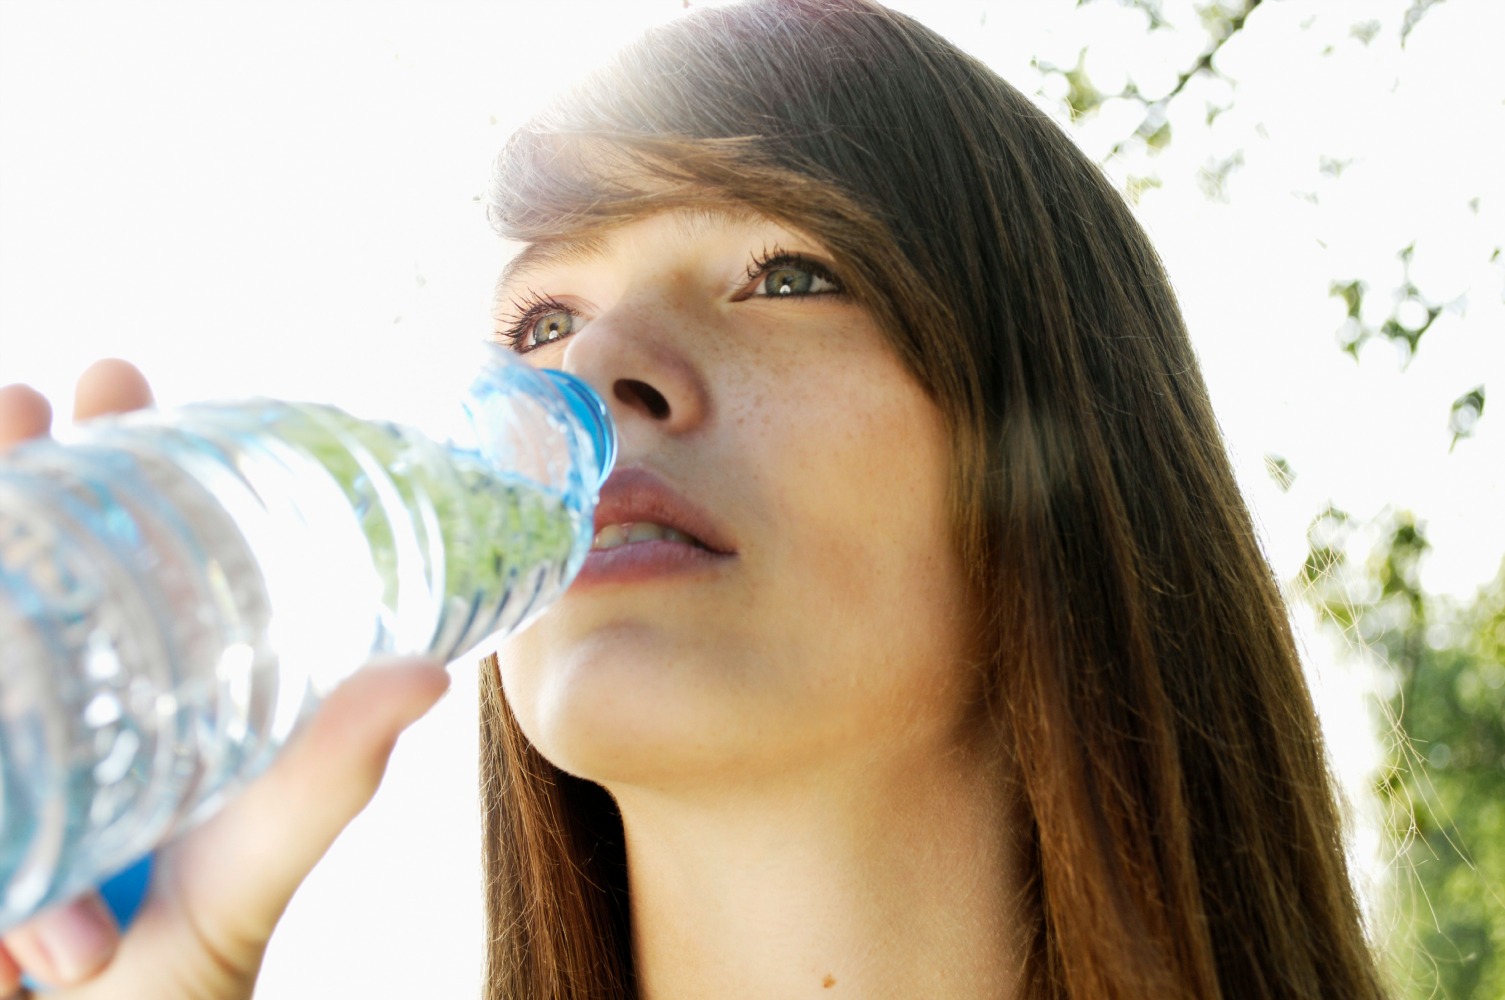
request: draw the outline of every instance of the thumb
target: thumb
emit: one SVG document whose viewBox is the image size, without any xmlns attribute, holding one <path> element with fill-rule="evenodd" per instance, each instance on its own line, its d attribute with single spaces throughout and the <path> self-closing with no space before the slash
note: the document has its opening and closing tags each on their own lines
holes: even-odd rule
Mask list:
<svg viewBox="0 0 1505 1000">
<path fill-rule="evenodd" d="M 339 686 L 263 775 L 202 828 L 185 838 L 164 865 L 160 899 L 178 902 L 208 947 L 242 968 L 255 968 L 272 930 L 298 887 L 345 827 L 374 796 L 400 732 L 428 711 L 448 689 L 449 676 L 439 661 L 408 658 L 369 663 Z"/>
</svg>

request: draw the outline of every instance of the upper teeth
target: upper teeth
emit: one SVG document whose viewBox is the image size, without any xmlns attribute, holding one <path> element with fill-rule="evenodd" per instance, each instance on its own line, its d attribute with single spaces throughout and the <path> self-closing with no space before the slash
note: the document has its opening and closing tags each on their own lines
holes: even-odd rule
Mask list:
<svg viewBox="0 0 1505 1000">
<path fill-rule="evenodd" d="M 596 534 L 592 548 L 596 550 L 605 550 L 636 542 L 655 540 L 665 540 L 693 545 L 697 544 L 691 537 L 673 529 L 649 522 L 606 525 Z"/>
</svg>

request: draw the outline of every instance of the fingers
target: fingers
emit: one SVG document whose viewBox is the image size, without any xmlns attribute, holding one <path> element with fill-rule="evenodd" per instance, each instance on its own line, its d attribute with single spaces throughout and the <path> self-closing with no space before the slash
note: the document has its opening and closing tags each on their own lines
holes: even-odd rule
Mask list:
<svg viewBox="0 0 1505 1000">
<path fill-rule="evenodd" d="M 51 986 L 64 986 L 80 983 L 93 976 L 108 963 L 118 946 L 120 934 L 114 919 L 97 894 L 90 894 L 69 903 L 50 909 L 6 936 L 5 947 L 10 953 L 12 966 L 18 965 L 35 979 Z M 5 970 L 0 968 L 0 986 L 4 983 Z"/>
<path fill-rule="evenodd" d="M 153 405 L 153 397 L 147 381 L 137 368 L 128 362 L 117 359 L 105 359 L 92 364 L 79 378 L 75 397 L 74 420 L 83 420 L 106 414 L 125 412 Z M 19 384 L 0 387 L 0 453 L 20 442 L 46 434 L 50 429 L 52 410 L 46 398 L 29 386 Z"/>
<path fill-rule="evenodd" d="M 4 946 L 0 944 L 0 998 L 10 998 L 19 993 L 21 986 L 21 980 L 22 970 Z"/>
<path fill-rule="evenodd" d="M 399 734 L 437 702 L 449 686 L 449 676 L 438 661 L 406 658 L 366 666 L 334 691 L 306 728 L 291 742 L 269 771 L 175 853 L 170 876 L 209 946 L 233 965 L 254 968 L 272 930 L 295 891 L 342 830 L 370 800 L 379 783 Z"/>
<path fill-rule="evenodd" d="M 50 427 L 52 411 L 47 399 L 29 386 L 16 384 L 0 387 L 0 452 L 7 450 L 19 442 L 46 434 Z"/>
<path fill-rule="evenodd" d="M 127 412 L 152 405 L 153 397 L 146 379 L 134 365 L 119 359 L 104 359 L 93 363 L 79 378 L 75 394 L 74 419 L 78 421 L 106 414 Z"/>
<path fill-rule="evenodd" d="M 115 920 L 96 893 L 51 909 L 6 935 L 0 947 L 0 998 L 19 994 L 23 971 L 37 980 L 53 986 L 73 985 L 93 976 L 108 963 L 119 945 L 120 932 Z M 133 408 L 150 403 L 151 394 L 138 370 L 124 362 L 108 361 L 93 365 L 81 379 L 78 411 L 87 415 Z M 52 407 L 43 395 L 27 385 L 0 386 L 0 453 L 25 440 L 46 435 L 51 427 Z"/>
<path fill-rule="evenodd" d="M 219 815 L 158 854 L 151 895 L 124 939 L 96 896 L 53 910 L 7 936 L 0 954 L 0 997 L 8 997 L 6 947 L 19 967 L 47 984 L 76 984 L 108 967 L 89 983 L 89 996 L 158 996 L 140 989 L 144 984 L 174 981 L 199 983 L 202 996 L 248 997 L 271 933 L 294 892 L 339 833 L 373 796 L 399 734 L 431 707 L 448 688 L 449 677 L 437 661 L 405 657 L 365 667 L 337 689 L 262 778 L 229 803 Z"/>
<path fill-rule="evenodd" d="M 449 687 L 449 675 L 439 662 L 406 660 L 367 666 L 333 692 L 314 720 L 274 766 L 247 806 L 281 814 L 284 827 L 298 832 L 268 856 L 256 880 L 263 887 L 261 905 L 279 915 L 295 889 L 351 819 L 370 801 L 380 782 L 399 734 L 435 704 Z"/>
</svg>

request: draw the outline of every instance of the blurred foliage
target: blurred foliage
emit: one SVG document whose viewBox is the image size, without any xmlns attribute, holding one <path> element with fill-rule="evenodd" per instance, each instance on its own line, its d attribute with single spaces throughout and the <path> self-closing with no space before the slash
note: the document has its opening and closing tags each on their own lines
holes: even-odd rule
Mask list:
<svg viewBox="0 0 1505 1000">
<path fill-rule="evenodd" d="M 1452 403 L 1449 418 L 1449 429 L 1454 433 L 1449 451 L 1456 445 L 1457 441 L 1472 435 L 1478 420 L 1482 415 L 1484 407 L 1485 389 L 1482 384 L 1461 396 Z"/>
<path fill-rule="evenodd" d="M 1258 29 L 1257 11 L 1263 0 L 1193 0 L 1190 7 L 1203 38 L 1202 50 L 1179 71 L 1171 85 L 1159 93 L 1146 93 L 1131 75 L 1116 89 L 1103 89 L 1089 76 L 1087 50 L 1081 49 L 1073 66 L 1058 66 L 1038 59 L 1034 64 L 1044 78 L 1059 75 L 1067 113 L 1074 122 L 1093 116 L 1109 101 L 1128 100 L 1143 107 L 1138 126 L 1113 145 L 1103 160 L 1110 161 L 1135 147 L 1154 154 L 1174 140 L 1167 110 L 1200 77 L 1212 77 L 1236 86 L 1219 67 L 1217 57 L 1222 48 L 1241 33 Z M 1409 363 L 1424 336 L 1447 309 L 1462 308 L 1462 301 L 1435 301 L 1411 280 L 1410 268 L 1415 243 L 1398 250 L 1404 273 L 1399 286 L 1380 290 L 1353 276 L 1330 277 L 1329 294 L 1345 303 L 1346 317 L 1336 333 L 1339 348 L 1357 360 L 1364 345 L 1376 339 L 1394 344 Z M 1184 29 L 1184 5 L 1174 5 L 1168 0 L 1075 0 L 1078 8 L 1110 3 L 1142 13 L 1147 33 Z M 1245 164 L 1242 148 L 1208 158 L 1197 183 L 1209 201 L 1230 201 L 1230 179 Z M 1469 435 L 1482 414 L 1483 386 L 1461 395 L 1446 418 L 1455 444 Z M 1387 40 L 1383 22 L 1365 14 L 1365 5 L 1354 3 L 1348 35 L 1361 45 L 1378 49 Z M 1405 10 L 1393 43 L 1403 48 L 1412 31 L 1441 0 L 1413 0 Z M 1123 192 L 1132 205 L 1147 191 L 1161 186 L 1161 179 L 1151 174 L 1126 179 Z M 1320 174 L 1338 180 L 1352 161 L 1324 155 L 1316 168 Z M 1365 296 L 1388 296 L 1389 306 L 1380 322 L 1366 322 Z M 1230 105 L 1207 103 L 1205 119 L 1209 127 Z M 1313 11 L 1327 8 L 1323 0 L 1285 0 L 1310 5 Z M 1477 210 L 1477 196 L 1470 203 Z"/>
<path fill-rule="evenodd" d="M 1350 647 L 1372 658 L 1387 685 L 1383 711 L 1391 721 L 1386 765 L 1374 789 L 1384 808 L 1396 853 L 1389 902 L 1376 933 L 1401 998 L 1505 998 L 1505 590 L 1505 568 L 1468 603 L 1426 594 L 1418 576 L 1429 547 L 1423 524 L 1410 514 L 1388 514 L 1364 523 L 1330 504 L 1311 521 L 1298 590 Z M 1209 128 L 1237 102 L 1237 83 L 1218 54 L 1235 38 L 1280 59 L 1281 47 L 1263 33 L 1259 0 L 1077 0 L 1077 8 L 1111 4 L 1141 13 L 1145 33 L 1178 32 L 1186 65 L 1156 72 L 1153 92 L 1136 80 L 1150 81 L 1150 66 L 1132 67 L 1108 84 L 1091 76 L 1096 62 L 1084 47 L 1069 66 L 1035 61 L 1047 93 L 1081 129 L 1106 121 L 1129 123 L 1093 147 L 1107 150 L 1101 162 L 1127 165 L 1124 193 L 1132 204 L 1163 183 L 1157 175 L 1167 149 L 1203 120 Z M 1465 309 L 1465 298 L 1448 299 L 1412 280 L 1416 241 L 1395 250 L 1400 275 L 1378 287 L 1358 274 L 1313 275 L 1343 307 L 1344 318 L 1336 333 L 1337 347 L 1358 361 L 1366 345 L 1390 343 L 1408 366 L 1441 316 Z M 1399 21 L 1379 19 L 1375 7 L 1357 3 L 1338 8 L 1351 18 L 1346 37 L 1378 60 L 1392 58 L 1439 0 L 1412 0 Z M 1213 202 L 1237 198 L 1236 177 L 1246 158 L 1238 137 L 1209 153 L 1196 178 L 1204 196 Z M 1454 445 L 1473 434 L 1483 414 L 1486 388 L 1473 373 L 1444 415 Z M 1342 183 L 1354 160 L 1342 155 L 1321 155 L 1312 170 L 1322 183 Z M 1290 490 L 1296 474 L 1284 456 L 1266 455 L 1266 471 L 1282 491 Z M 1334 9 L 1323 0 L 1282 0 L 1303 9 L 1302 28 Z M 1177 105 L 1173 133 L 1171 109 L 1176 101 L 1205 101 L 1207 113 L 1189 116 Z M 1458 192 L 1477 216 L 1478 191 Z M 1320 50 L 1324 59 L 1336 53 L 1331 43 Z"/>
<path fill-rule="evenodd" d="M 1414 243 L 1401 249 L 1397 255 L 1402 263 L 1403 277 L 1401 285 L 1393 291 L 1389 316 L 1378 326 L 1364 323 L 1362 316 L 1366 286 L 1363 281 L 1332 282 L 1329 293 L 1344 300 L 1348 317 L 1339 333 L 1339 341 L 1342 349 L 1357 359 L 1361 346 L 1376 337 L 1381 337 L 1401 347 L 1406 361 L 1414 356 L 1421 338 L 1449 304 L 1435 302 L 1427 298 L 1411 279 L 1411 264 L 1415 249 Z"/>
<path fill-rule="evenodd" d="M 1400 31 L 1400 44 L 1404 45 L 1411 32 L 1424 16 L 1429 9 L 1443 1 L 1441 0 L 1413 0 L 1403 17 L 1403 21 Z"/>
<path fill-rule="evenodd" d="M 1408 514 L 1390 515 L 1380 522 L 1362 525 L 1330 506 L 1312 521 L 1300 588 L 1328 625 L 1341 631 L 1349 643 L 1375 656 L 1391 685 L 1387 708 L 1393 725 L 1387 764 L 1376 785 L 1397 850 L 1386 915 L 1378 935 L 1400 996 L 1443 1000 L 1505 996 L 1505 567 L 1469 602 L 1448 601 L 1424 593 L 1417 574 L 1429 547 L 1423 526 Z"/>
<path fill-rule="evenodd" d="M 1133 142 L 1142 142 L 1152 149 L 1163 148 L 1172 138 L 1165 108 L 1184 91 L 1190 81 L 1202 74 L 1217 75 L 1213 61 L 1221 47 L 1243 28 L 1248 15 L 1264 0 L 1212 0 L 1193 7 L 1207 39 L 1207 45 L 1198 57 L 1180 73 L 1170 90 L 1158 95 L 1145 94 L 1131 78 L 1116 92 L 1102 92 L 1095 86 L 1085 70 L 1085 49 L 1081 51 L 1074 66 L 1061 68 L 1038 60 L 1035 65 L 1044 75 L 1058 73 L 1067 81 L 1066 102 L 1073 120 L 1089 115 L 1112 97 L 1138 101 L 1144 108 L 1143 118 L 1132 134 L 1115 145 L 1109 154 L 1110 158 L 1119 154 Z M 1140 11 L 1145 15 L 1147 30 L 1152 32 L 1172 27 L 1159 0 L 1116 0 L 1124 5 Z M 1208 108 L 1208 123 L 1214 119 L 1219 109 Z M 1079 7 L 1104 0 L 1076 0 Z"/>
<path fill-rule="evenodd" d="M 1286 457 L 1274 454 L 1266 454 L 1264 458 L 1265 470 L 1283 494 L 1289 492 L 1296 479 L 1296 473 Z"/>
</svg>

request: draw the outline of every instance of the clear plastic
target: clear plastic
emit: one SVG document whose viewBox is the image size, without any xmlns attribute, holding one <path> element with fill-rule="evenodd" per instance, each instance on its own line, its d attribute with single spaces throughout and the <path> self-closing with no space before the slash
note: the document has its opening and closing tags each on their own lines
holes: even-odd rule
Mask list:
<svg viewBox="0 0 1505 1000">
<path fill-rule="evenodd" d="M 455 404 L 427 433 L 399 424 L 358 420 L 331 406 L 270 401 L 198 405 L 95 422 L 74 443 L 30 443 L 0 460 L 0 931 L 100 881 L 207 815 L 264 768 L 329 690 L 374 653 L 430 652 L 448 659 L 525 625 L 566 589 L 590 548 L 596 497 L 615 457 L 615 435 L 600 399 L 568 374 L 533 370 L 502 350 L 488 347 L 474 381 L 456 387 Z"/>
</svg>

